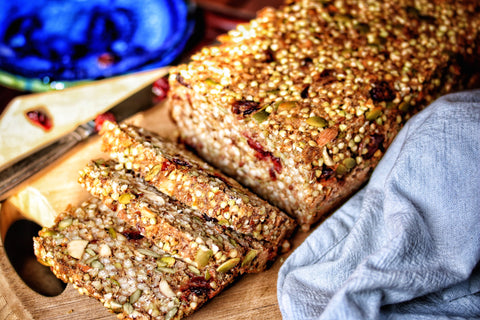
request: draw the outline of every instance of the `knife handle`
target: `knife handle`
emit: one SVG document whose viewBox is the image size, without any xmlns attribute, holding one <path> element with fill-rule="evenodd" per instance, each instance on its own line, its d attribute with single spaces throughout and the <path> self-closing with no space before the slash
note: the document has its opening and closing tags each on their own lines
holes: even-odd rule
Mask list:
<svg viewBox="0 0 480 320">
<path fill-rule="evenodd" d="M 79 143 L 84 140 L 89 136 L 95 133 L 95 126 L 94 121 L 91 121 L 78 127 L 70 133 L 55 141 L 46 147 L 19 161 L 0 172 L 0 201 L 4 200 L 12 190 L 32 176 L 40 171 L 53 162 L 57 160 Z"/>
</svg>

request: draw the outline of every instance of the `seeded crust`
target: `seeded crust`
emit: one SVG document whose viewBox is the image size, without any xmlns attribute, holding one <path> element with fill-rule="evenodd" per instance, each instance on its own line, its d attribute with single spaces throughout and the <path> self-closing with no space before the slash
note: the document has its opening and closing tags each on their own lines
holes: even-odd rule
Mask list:
<svg viewBox="0 0 480 320">
<path fill-rule="evenodd" d="M 40 262 L 50 267 L 54 274 L 63 281 L 73 284 L 81 294 L 89 295 L 99 300 L 120 319 L 180 319 L 190 314 L 232 282 L 238 274 L 239 268 L 226 268 L 221 272 L 207 268 L 200 270 L 193 265 L 172 256 L 161 250 L 149 240 L 141 236 L 138 230 L 127 225 L 97 199 L 93 198 L 76 208 L 69 208 L 58 216 L 55 227 L 42 229 L 34 240 L 34 248 L 35 254 Z M 84 246 L 74 246 L 84 241 Z"/>
<path fill-rule="evenodd" d="M 136 226 L 141 234 L 153 241 L 156 246 L 175 257 L 178 257 L 192 264 L 200 270 L 206 267 L 217 269 L 227 262 L 239 264 L 241 273 L 263 271 L 276 256 L 276 252 L 272 252 L 272 248 L 261 241 L 255 240 L 247 236 L 240 236 L 235 232 L 205 219 L 202 213 L 196 210 L 189 208 L 147 184 L 130 170 L 126 170 L 123 165 L 111 160 L 99 159 L 91 162 L 81 171 L 79 181 L 82 186 L 94 196 L 98 197 L 111 209 L 116 211 L 119 217 L 129 225 Z"/>
<path fill-rule="evenodd" d="M 278 251 L 294 230 L 296 225 L 295 221 L 277 208 L 271 205 L 240 185 L 239 183 L 216 170 L 187 150 L 183 145 L 166 141 L 157 135 L 144 129 L 125 124 L 117 125 L 107 121 L 102 127 L 102 149 L 128 169 L 132 169 L 137 172 L 150 184 L 160 191 L 201 212 L 206 219 L 229 228 L 240 234 L 250 236 L 257 240 L 264 241 L 266 246 L 271 246 L 273 252 Z"/>
<path fill-rule="evenodd" d="M 479 54 L 480 6 L 479 1 L 405 0 L 390 1 L 350 0 L 327 1 L 299 0 L 289 2 L 278 10 L 268 8 L 260 12 L 256 19 L 218 38 L 220 45 L 204 48 L 192 57 L 190 62 L 171 68 L 169 99 L 172 117 L 180 130 L 181 140 L 210 163 L 294 217 L 304 229 L 308 229 L 323 216 L 337 206 L 364 184 L 401 127 L 410 117 L 441 95 L 466 86 L 466 79 L 478 72 L 478 64 L 472 68 L 471 64 Z"/>
</svg>

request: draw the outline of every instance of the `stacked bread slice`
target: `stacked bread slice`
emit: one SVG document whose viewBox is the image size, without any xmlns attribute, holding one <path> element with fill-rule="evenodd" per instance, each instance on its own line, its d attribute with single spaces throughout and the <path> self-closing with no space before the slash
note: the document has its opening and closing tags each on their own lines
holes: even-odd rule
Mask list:
<svg viewBox="0 0 480 320">
<path fill-rule="evenodd" d="M 55 227 L 43 229 L 34 241 L 36 255 L 41 262 L 49 266 L 60 279 L 74 284 L 81 292 L 99 299 L 108 308 L 123 318 L 140 318 L 179 319 L 191 313 L 243 274 L 263 271 L 274 261 L 278 253 L 284 248 L 296 225 L 293 219 L 202 161 L 182 146 L 141 128 L 130 125 L 105 122 L 102 131 L 102 147 L 112 158 L 91 160 L 80 173 L 79 182 L 94 197 L 77 208 L 68 208 L 57 219 Z"/>
</svg>

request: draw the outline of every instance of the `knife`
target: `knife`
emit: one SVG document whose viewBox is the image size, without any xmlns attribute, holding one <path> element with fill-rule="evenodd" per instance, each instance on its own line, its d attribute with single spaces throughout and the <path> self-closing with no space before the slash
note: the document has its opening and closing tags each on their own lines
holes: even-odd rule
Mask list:
<svg viewBox="0 0 480 320">
<path fill-rule="evenodd" d="M 16 162 L 4 170 L 0 171 L 0 201 L 4 200 L 13 189 L 41 170 L 61 157 L 68 151 L 81 142 L 96 134 L 95 125 L 95 119 L 80 125 L 74 130 L 58 139 L 36 152 Z M 115 118 L 118 123 L 139 112 L 147 109 L 155 104 L 155 96 L 152 90 L 155 80 L 118 103 L 108 110 Z"/>
</svg>

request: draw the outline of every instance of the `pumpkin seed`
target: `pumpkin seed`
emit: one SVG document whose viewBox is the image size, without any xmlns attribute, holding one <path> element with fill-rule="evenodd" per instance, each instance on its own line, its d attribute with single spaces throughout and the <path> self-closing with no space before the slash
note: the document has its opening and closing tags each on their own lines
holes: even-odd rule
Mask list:
<svg viewBox="0 0 480 320">
<path fill-rule="evenodd" d="M 123 309 L 125 312 L 125 313 L 129 314 L 133 313 L 134 309 L 132 305 L 131 304 L 127 302 L 128 303 L 123 304 Z"/>
<path fill-rule="evenodd" d="M 208 281 L 211 277 L 211 275 L 209 271 L 207 270 L 204 277 L 206 281 L 207 280 Z"/>
<path fill-rule="evenodd" d="M 410 104 L 408 102 L 404 101 L 398 106 L 398 109 L 403 112 L 408 112 L 410 108 Z"/>
<path fill-rule="evenodd" d="M 206 84 L 208 85 L 215 86 L 221 84 L 211 78 L 207 78 L 205 81 Z"/>
<path fill-rule="evenodd" d="M 167 273 L 172 274 L 176 272 L 171 268 L 157 266 L 157 270 L 163 273 Z"/>
<path fill-rule="evenodd" d="M 146 181 L 150 181 L 154 179 L 159 173 L 161 171 L 162 165 L 154 165 L 146 175 L 144 179 Z"/>
<path fill-rule="evenodd" d="M 93 261 L 92 261 L 90 265 L 94 268 L 99 269 L 103 269 L 104 267 L 104 266 L 99 260 L 95 260 Z"/>
<path fill-rule="evenodd" d="M 279 103 L 277 108 L 277 112 L 288 111 L 294 108 L 297 104 L 297 102 L 293 101 L 284 101 Z"/>
<path fill-rule="evenodd" d="M 170 320 L 175 316 L 178 311 L 178 309 L 179 308 L 175 307 L 171 309 L 170 309 L 165 316 L 165 320 Z"/>
<path fill-rule="evenodd" d="M 126 204 L 130 203 L 131 200 L 135 198 L 135 196 L 133 194 L 129 193 L 125 193 L 121 195 L 120 195 L 118 199 L 118 202 L 122 204 Z"/>
<path fill-rule="evenodd" d="M 98 160 L 94 160 L 93 163 L 98 167 L 100 167 L 105 164 L 105 160 L 103 159 L 96 159 Z"/>
<path fill-rule="evenodd" d="M 115 286 L 120 286 L 120 284 L 116 279 L 112 278 L 108 278 L 112 284 L 117 285 Z"/>
<path fill-rule="evenodd" d="M 110 234 L 111 238 L 116 239 L 117 235 L 117 234 L 116 230 L 112 227 L 108 228 L 108 233 Z"/>
<path fill-rule="evenodd" d="M 351 169 L 356 166 L 356 160 L 350 157 L 349 158 L 345 158 L 343 161 L 343 165 L 348 169 L 350 170 Z"/>
<path fill-rule="evenodd" d="M 68 227 L 69 226 L 73 223 L 73 218 L 69 217 L 67 217 L 58 223 L 58 230 L 61 231 Z"/>
<path fill-rule="evenodd" d="M 58 233 L 52 230 L 42 230 L 39 234 L 40 236 L 45 238 L 46 237 L 55 237 L 57 234 Z"/>
<path fill-rule="evenodd" d="M 382 109 L 380 108 L 375 108 L 365 113 L 365 116 L 367 120 L 372 121 L 378 118 L 382 113 Z"/>
<path fill-rule="evenodd" d="M 53 266 L 53 260 L 49 259 L 50 260 L 38 259 L 39 262 L 43 265 L 49 267 Z"/>
<path fill-rule="evenodd" d="M 251 249 L 246 255 L 242 262 L 241 266 L 243 267 L 249 265 L 257 255 L 258 253 L 258 251 L 254 249 Z"/>
<path fill-rule="evenodd" d="M 113 312 L 118 313 L 123 308 L 122 304 L 119 303 L 115 301 L 111 301 L 113 302 L 110 302 L 110 308 Z"/>
<path fill-rule="evenodd" d="M 161 255 L 154 251 L 148 249 L 142 248 L 137 249 L 138 252 L 144 255 L 156 258 L 161 258 Z"/>
<path fill-rule="evenodd" d="M 170 267 L 171 267 L 175 264 L 175 260 L 176 261 L 174 257 L 166 256 L 164 256 L 160 258 L 160 261 L 166 264 L 165 265 L 165 266 Z"/>
<path fill-rule="evenodd" d="M 96 256 L 96 252 L 92 249 L 90 248 L 86 248 L 85 251 L 87 253 L 91 256 Z"/>
<path fill-rule="evenodd" d="M 143 292 L 141 289 L 136 289 L 136 291 L 132 293 L 132 294 L 129 298 L 130 305 L 131 303 L 132 305 L 139 299 Z"/>
<path fill-rule="evenodd" d="M 92 265 L 91 264 L 93 261 L 98 259 L 98 257 L 99 256 L 95 255 L 90 257 L 86 260 L 85 259 L 85 263 L 88 265 Z"/>
<path fill-rule="evenodd" d="M 323 128 L 327 126 L 328 124 L 327 120 L 324 119 L 324 118 L 317 116 L 313 116 L 309 118 L 305 121 L 310 125 L 311 125 L 315 127 Z"/>
<path fill-rule="evenodd" d="M 257 123 L 261 123 L 268 119 L 268 118 L 270 114 L 264 109 L 261 110 L 253 114 L 252 117 Z"/>
<path fill-rule="evenodd" d="M 240 258 L 234 258 L 228 260 L 222 264 L 217 268 L 217 272 L 221 273 L 225 273 L 232 269 L 234 267 L 240 262 Z"/>
<path fill-rule="evenodd" d="M 225 226 L 230 225 L 229 221 L 226 219 L 219 219 L 217 223 L 222 226 Z"/>
<path fill-rule="evenodd" d="M 208 263 L 213 254 L 213 251 L 209 249 L 200 248 L 196 255 L 195 260 L 196 263 L 199 268 L 201 268 L 205 267 Z"/>
<path fill-rule="evenodd" d="M 195 267 L 191 265 L 189 265 L 188 268 L 191 272 L 198 276 L 201 275 L 201 272 Z"/>
<path fill-rule="evenodd" d="M 345 174 L 349 171 L 348 170 L 343 164 L 339 164 L 336 169 L 335 171 L 337 175 L 341 175 L 340 176 Z"/>
</svg>

